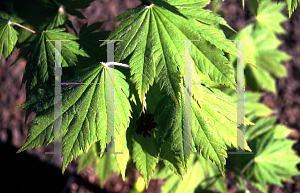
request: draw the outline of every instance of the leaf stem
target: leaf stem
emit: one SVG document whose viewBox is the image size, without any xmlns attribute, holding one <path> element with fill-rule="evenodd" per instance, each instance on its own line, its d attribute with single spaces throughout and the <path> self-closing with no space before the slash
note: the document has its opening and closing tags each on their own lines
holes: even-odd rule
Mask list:
<svg viewBox="0 0 300 193">
<path fill-rule="evenodd" d="M 241 174 L 243 174 L 248 167 L 254 162 L 254 159 L 253 159 L 242 169 Z"/>
<path fill-rule="evenodd" d="M 244 179 L 245 181 L 245 177 L 241 174 L 241 180 L 243 184 L 244 188 L 246 191 L 246 192 L 250 192 L 249 191 L 246 185 Z"/>
<path fill-rule="evenodd" d="M 12 24 L 16 25 L 24 29 L 27 29 L 25 30 L 32 32 L 30 33 L 35 33 L 36 35 L 36 32 L 18 23 L 9 21 L 8 23 L 9 25 Z"/>
</svg>

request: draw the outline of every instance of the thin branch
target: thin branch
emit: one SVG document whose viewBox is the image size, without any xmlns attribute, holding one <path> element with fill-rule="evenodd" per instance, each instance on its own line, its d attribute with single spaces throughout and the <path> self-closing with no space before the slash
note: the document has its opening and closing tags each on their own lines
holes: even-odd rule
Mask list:
<svg viewBox="0 0 300 193">
<path fill-rule="evenodd" d="M 9 21 L 8 23 L 9 25 L 12 24 L 16 25 L 24 29 L 26 29 L 26 30 L 31 32 L 32 33 L 36 34 L 36 32 L 18 23 Z"/>
</svg>

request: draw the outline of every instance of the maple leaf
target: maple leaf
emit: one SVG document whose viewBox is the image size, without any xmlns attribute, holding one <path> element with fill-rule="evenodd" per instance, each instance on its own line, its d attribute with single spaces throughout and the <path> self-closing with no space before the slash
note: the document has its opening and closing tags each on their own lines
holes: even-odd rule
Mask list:
<svg viewBox="0 0 300 193">
<path fill-rule="evenodd" d="M 256 69 L 247 64 L 245 70 L 246 80 L 247 84 L 252 90 L 256 91 L 260 88 L 273 92 L 277 91 L 276 90 L 275 80 L 274 76 L 278 78 L 287 76 L 287 72 L 285 68 L 281 63 L 292 58 L 287 54 L 282 51 L 278 50 L 278 48 L 281 43 L 277 38 L 274 33 L 266 29 L 254 29 L 254 25 L 250 24 L 242 30 L 239 33 L 236 39 L 243 40 L 253 40 L 244 42 L 245 46 L 244 54 L 249 60 L 249 61 L 256 66 Z M 232 66 L 236 62 L 235 58 L 231 57 Z"/>
<path fill-rule="evenodd" d="M 33 0 L 27 1 L 17 0 L 13 0 L 8 3 L 2 10 L 7 11 L 13 7 L 13 13 L 15 13 L 20 17 L 14 17 L 13 22 L 22 23 L 22 25 L 34 31 L 39 34 L 43 31 L 58 28 L 56 27 L 63 28 L 70 27 L 76 33 L 72 23 L 69 18 L 69 15 L 74 15 L 81 19 L 86 19 L 77 9 L 82 9 L 87 7 L 95 0 L 84 0 L 86 1 L 78 0 Z M 26 47 L 28 43 L 33 43 L 35 36 L 31 32 L 27 30 L 22 28 L 18 28 L 17 30 L 19 34 L 17 45 L 18 48 L 23 48 L 24 44 Z M 18 59 L 28 56 L 31 49 L 27 50 L 27 52 L 22 53 Z"/>
<path fill-rule="evenodd" d="M 125 170 L 129 157 L 129 153 L 126 144 L 126 130 L 129 124 L 130 113 L 131 109 L 128 99 L 129 95 L 129 88 L 124 75 L 116 69 L 114 70 L 115 96 L 115 112 L 119 116 L 115 116 L 114 122 L 106 115 L 107 107 L 107 96 L 106 98 L 107 88 L 106 83 L 108 78 L 107 69 L 103 64 L 95 64 L 80 71 L 76 74 L 74 79 L 69 80 L 69 82 L 92 83 L 96 83 L 91 85 L 88 84 L 70 85 L 62 87 L 62 138 L 63 152 L 70 152 L 70 154 L 64 154 L 63 163 L 63 172 L 67 165 L 83 151 L 87 151 L 92 144 L 100 140 L 101 150 L 104 153 L 105 145 L 107 123 L 109 124 L 114 123 L 114 127 L 116 130 L 115 137 L 117 142 L 115 147 L 116 152 L 124 152 L 124 154 L 117 155 L 117 159 L 123 178 L 125 177 Z M 54 120 L 54 104 L 53 87 L 47 91 L 48 95 L 34 95 L 23 104 L 18 106 L 18 108 L 24 108 L 29 112 L 37 112 L 36 118 L 31 122 L 36 124 L 31 127 L 28 132 L 28 137 L 25 144 L 17 151 L 20 152 L 30 148 L 39 147 L 43 145 L 47 145 L 53 141 L 54 137 Z"/>
<path fill-rule="evenodd" d="M 285 3 L 276 3 L 269 0 L 263 0 L 265 1 L 261 1 L 259 7 L 257 11 L 256 22 L 258 28 L 264 28 L 270 30 L 271 32 L 278 33 L 284 33 L 285 31 L 283 27 L 282 28 L 281 23 L 287 20 L 287 17 L 281 13 L 281 12 L 285 5 L 283 4 Z"/>
<path fill-rule="evenodd" d="M 54 67 L 53 63 L 55 60 L 54 56 L 55 46 L 55 41 L 48 41 L 51 40 L 69 40 L 67 41 L 61 41 L 61 47 L 62 67 L 76 66 L 77 59 L 77 55 L 85 56 L 88 57 L 88 56 L 83 49 L 79 49 L 79 45 L 75 40 L 78 38 L 68 33 L 62 28 L 57 29 L 49 30 L 43 32 L 40 36 L 37 37 L 34 43 L 35 45 L 27 61 L 22 82 L 22 83 L 26 83 L 26 93 L 27 97 L 32 93 L 37 86 L 40 86 L 46 83 L 51 87 L 54 82 Z"/>
<path fill-rule="evenodd" d="M 192 143 L 185 143 L 191 147 L 196 146 L 197 152 L 201 152 L 203 158 L 213 160 L 224 176 L 224 169 L 227 146 L 231 148 L 232 144 L 236 149 L 241 142 L 237 142 L 236 134 L 237 136 L 236 120 L 237 114 L 236 103 L 236 99 L 223 94 L 220 90 L 211 88 L 209 89 L 205 87 L 199 88 L 199 87 L 194 90 L 198 90 L 202 89 L 201 104 L 201 108 L 195 97 L 200 95 L 194 95 L 191 104 L 192 110 L 191 114 L 192 118 L 192 135 L 187 136 L 193 138 L 186 138 Z M 158 144 L 159 146 L 166 140 L 170 140 L 171 148 L 176 152 L 183 152 L 183 145 L 186 139 L 184 129 L 185 127 L 184 120 L 189 118 L 184 113 L 183 108 L 178 107 L 166 96 L 159 101 L 158 107 L 153 115 L 158 117 Z M 188 155 L 179 154 L 181 161 L 185 169 L 187 165 Z M 245 140 L 244 141 L 245 147 L 239 147 L 251 151 Z M 252 124 L 248 119 L 245 119 L 245 125 Z"/>
<path fill-rule="evenodd" d="M 86 19 L 77 9 L 83 9 L 89 6 L 94 0 L 84 0 L 86 1 L 78 0 L 41 0 L 43 1 L 37 0 L 32 0 L 27 2 L 21 1 L 13 2 L 14 8 L 23 19 L 31 26 L 35 27 L 37 31 L 44 30 L 48 30 L 65 25 L 65 24 L 74 29 L 72 23 L 69 19 L 68 14 L 76 16 L 81 19 Z M 23 8 L 26 7 L 26 9 Z"/>
<path fill-rule="evenodd" d="M 153 1 L 154 4 L 134 9 L 130 9 L 126 12 L 118 16 L 114 21 L 123 21 L 110 35 L 108 39 L 110 40 L 122 38 L 123 41 L 117 43 L 116 50 L 116 61 L 120 61 L 126 58 L 132 53 L 132 55 L 129 61 L 130 71 L 141 101 L 151 85 L 153 85 L 154 81 L 159 83 L 160 89 L 164 89 L 179 106 L 180 104 L 180 82 L 183 75 L 178 72 L 178 69 L 183 70 L 185 47 L 184 42 L 175 40 L 201 40 L 192 42 L 192 49 L 193 51 L 192 58 L 198 69 L 212 80 L 216 82 L 235 82 L 232 69 L 228 63 L 223 51 L 236 55 L 236 48 L 230 41 L 226 39 L 222 31 L 214 26 L 212 26 L 198 22 L 197 20 L 202 20 L 210 24 L 225 24 L 225 21 L 213 14 L 201 9 L 210 1 L 205 0 L 200 3 L 196 1 L 191 1 L 189 5 L 185 2 L 174 0 L 172 1 Z M 183 8 L 174 11 L 173 7 L 181 7 Z M 197 13 L 195 17 L 190 16 L 198 11 L 202 14 Z M 189 11 L 185 11 L 192 6 L 196 7 Z M 232 89 L 235 86 L 231 85 Z"/>
<path fill-rule="evenodd" d="M 18 32 L 14 29 L 10 20 L 11 18 L 9 15 L 2 12 L 0 12 L 0 60 L 2 56 L 2 52 L 4 55 L 5 60 L 10 55 L 14 48 L 18 39 Z"/>
<path fill-rule="evenodd" d="M 232 164 L 239 168 L 244 168 L 247 164 L 249 165 L 243 175 L 258 189 L 263 192 L 267 192 L 268 184 L 275 184 L 283 187 L 281 181 L 287 181 L 292 182 L 291 176 L 299 175 L 296 165 L 300 162 L 300 158 L 296 154 L 292 148 L 292 147 L 296 140 L 285 139 L 291 130 L 282 125 L 274 125 L 276 117 L 266 119 L 264 118 L 259 118 L 255 126 L 246 126 L 246 138 L 253 148 L 253 153 L 255 154 L 245 156 L 237 155 L 230 155 L 228 161 Z M 241 181 L 240 176 L 238 176 L 239 181 Z M 241 183 L 238 186 L 243 187 Z"/>
</svg>

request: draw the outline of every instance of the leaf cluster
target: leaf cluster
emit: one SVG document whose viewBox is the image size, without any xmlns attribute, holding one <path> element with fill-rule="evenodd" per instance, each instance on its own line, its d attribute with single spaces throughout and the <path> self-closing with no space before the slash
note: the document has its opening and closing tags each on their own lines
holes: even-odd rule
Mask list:
<svg viewBox="0 0 300 193">
<path fill-rule="evenodd" d="M 18 152 L 47 145 L 55 140 L 62 139 L 63 164 L 63 172 L 71 161 L 80 155 L 78 172 L 94 163 L 102 186 L 114 170 L 125 179 L 128 171 L 128 163 L 134 164 L 144 179 L 147 188 L 152 177 L 158 178 L 169 177 L 162 189 L 166 192 L 183 192 L 187 190 L 183 183 L 190 182 L 188 192 L 199 191 L 212 187 L 222 192 L 226 191 L 224 176 L 228 169 L 225 161 L 231 159 L 227 152 L 234 148 L 250 151 L 250 143 L 256 150 L 250 160 L 254 160 L 252 173 L 246 172 L 245 176 L 261 190 L 265 190 L 266 183 L 276 183 L 298 173 L 289 165 L 295 165 L 299 158 L 291 155 L 291 142 L 284 139 L 286 133 L 285 128 L 273 129 L 271 119 L 259 120 L 252 116 L 262 116 L 271 111 L 257 103 L 258 94 L 252 93 L 246 95 L 247 107 L 244 124 L 252 135 L 242 139 L 237 139 L 237 97 L 232 92 L 236 91 L 234 69 L 231 64 L 237 55 L 238 50 L 234 44 L 226 38 L 220 26 L 231 28 L 222 17 L 204 8 L 211 0 L 154 0 L 136 8 L 129 9 L 117 17 L 114 22 L 123 22 L 111 32 L 97 31 L 103 23 L 85 24 L 78 33 L 74 30 L 75 35 L 68 33 L 67 28 L 73 28 L 69 15 L 85 18 L 78 10 L 89 6 L 92 1 L 52 0 L 40 0 L 37 8 L 37 1 L 32 1 L 33 5 L 27 10 L 20 10 L 23 1 L 16 0 L 5 5 L 9 7 L 0 14 L 0 52 L 7 59 L 14 48 L 21 48 L 18 58 L 28 57 L 22 82 L 26 85 L 26 102 L 17 107 L 26 109 L 26 119 L 31 112 L 37 113 L 25 143 Z M 275 8 L 271 2 L 266 2 L 273 7 L 269 9 L 263 1 L 257 11 L 258 15 L 256 23 L 244 29 L 238 36 L 249 37 L 255 40 L 246 46 L 252 48 L 244 53 L 249 61 L 261 69 L 260 74 L 253 72 L 256 81 L 261 82 L 272 73 L 279 78 L 287 74 L 275 71 L 281 61 L 289 59 L 287 55 L 277 50 L 279 43 L 273 33 L 283 32 L 278 26 L 285 18 L 278 13 L 282 6 Z M 63 82 L 61 96 L 61 111 L 58 117 L 53 108 L 58 104 L 54 91 L 58 79 Z M 105 45 L 114 40 L 120 40 L 116 44 L 113 66 L 106 63 L 108 59 Z M 136 123 L 142 120 L 148 136 L 146 138 L 136 131 Z M 279 153 L 286 153 L 288 165 L 284 165 L 273 157 Z M 209 87 L 207 83 L 226 84 L 229 90 L 222 91 L 218 88 Z M 276 145 L 287 145 L 274 154 L 269 153 Z M 272 171 L 277 163 L 282 168 L 290 167 L 284 172 Z M 56 65 L 62 65 L 62 75 L 55 73 Z M 150 122 L 144 120 L 145 111 L 151 115 Z M 263 159 L 272 159 L 271 163 L 265 164 Z M 61 62 L 55 60 L 57 55 L 61 55 Z M 282 18 L 275 21 L 271 19 L 275 16 Z M 262 88 L 267 89 L 266 84 L 262 83 Z M 64 40 L 59 44 L 54 40 Z M 107 140 L 108 136 L 112 136 L 113 140 Z M 258 177 L 261 173 L 267 177 Z M 101 44 L 102 39 L 108 40 Z M 275 43 L 269 47 L 270 42 Z"/>
</svg>

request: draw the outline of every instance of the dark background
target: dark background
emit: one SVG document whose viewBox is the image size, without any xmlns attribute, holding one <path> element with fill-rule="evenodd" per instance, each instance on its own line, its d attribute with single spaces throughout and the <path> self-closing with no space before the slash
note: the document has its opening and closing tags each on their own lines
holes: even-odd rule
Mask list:
<svg viewBox="0 0 300 193">
<path fill-rule="evenodd" d="M 140 174 L 135 169 L 130 167 L 129 177 L 127 182 L 123 182 L 122 178 L 118 176 L 114 173 L 105 184 L 103 191 L 99 186 L 99 180 L 93 172 L 93 166 L 86 169 L 77 175 L 76 170 L 77 164 L 75 160 L 69 165 L 64 175 L 61 174 L 61 158 L 44 153 L 53 151 L 53 143 L 47 146 L 29 150 L 16 155 L 16 152 L 26 141 L 27 132 L 30 127 L 30 123 L 35 115 L 31 115 L 25 124 L 25 110 L 12 108 L 25 101 L 25 90 L 24 86 L 20 89 L 24 68 L 26 63 L 26 59 L 21 59 L 14 66 L 9 66 L 16 58 L 19 50 L 15 50 L 6 63 L 3 57 L 0 62 L 0 135 L 1 175 L 0 192 L 58 192 L 128 192 Z M 274 109 L 278 117 L 277 122 L 291 128 L 290 138 L 298 140 L 292 148 L 300 155 L 299 141 L 300 121 L 300 13 L 299 6 L 290 19 L 282 24 L 286 30 L 286 34 L 277 36 L 282 42 L 280 49 L 293 56 L 293 60 L 284 63 L 288 72 L 288 78 L 277 79 L 277 95 L 265 91 L 261 101 L 272 109 Z M 137 0 L 97 0 L 87 8 L 80 11 L 89 19 L 81 19 L 71 16 L 71 20 L 77 32 L 84 23 L 88 22 L 89 25 L 96 22 L 106 21 L 100 29 L 110 31 L 114 29 L 119 23 L 108 22 L 127 9 L 141 5 L 141 1 Z M 236 30 L 240 30 L 247 25 L 253 16 L 249 12 L 249 6 L 247 2 L 244 11 L 240 0 L 227 0 L 221 4 L 219 11 L 224 13 L 225 19 L 232 28 Z M 300 193 L 300 176 L 293 177 L 296 183 L 284 183 L 284 187 L 274 186 L 269 186 L 269 192 L 275 193 L 286 192 L 296 192 Z M 151 180 L 149 188 L 143 192 L 159 192 L 164 180 Z M 237 188 L 233 179 L 233 174 L 229 173 L 226 177 L 228 192 L 236 192 Z M 288 17 L 288 13 L 285 8 L 282 12 Z M 207 8 L 211 8 L 210 4 Z"/>
</svg>

